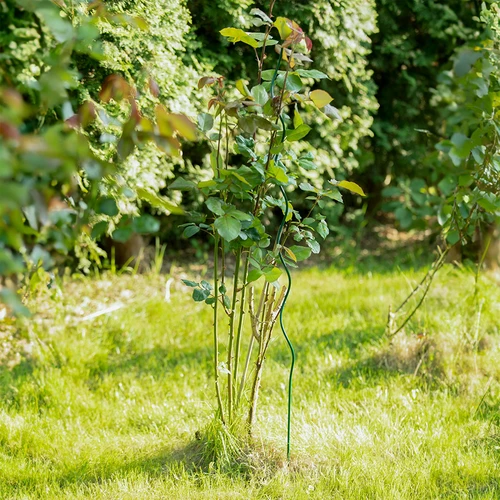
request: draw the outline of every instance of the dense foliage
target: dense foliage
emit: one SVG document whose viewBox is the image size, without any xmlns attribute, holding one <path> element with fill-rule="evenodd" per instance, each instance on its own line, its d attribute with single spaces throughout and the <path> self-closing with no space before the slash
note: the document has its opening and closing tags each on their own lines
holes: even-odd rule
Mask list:
<svg viewBox="0 0 500 500">
<path fill-rule="evenodd" d="M 181 234 L 178 225 L 185 206 L 193 222 L 210 214 L 199 194 L 171 181 L 180 176 L 194 184 L 212 177 L 210 140 L 196 133 L 180 112 L 194 119 L 208 108 L 209 89 L 196 87 L 200 76 L 224 76 L 228 88 L 250 84 L 245 78 L 256 63 L 255 52 L 234 46 L 218 32 L 223 26 L 238 25 L 250 32 L 262 27 L 266 20 L 248 14 L 252 7 L 268 11 L 267 2 L 249 0 L 212 2 L 205 0 L 88 2 L 40 1 L 35 7 L 27 0 L 7 0 L 0 11 L 0 131 L 1 137 L 0 274 L 15 281 L 19 272 L 68 263 L 68 257 L 86 271 L 106 254 L 95 242 L 107 235 L 124 243 L 135 234 L 159 234 L 168 242 Z M 478 1 L 336 1 L 301 2 L 294 0 L 279 5 L 284 17 L 295 19 L 312 38 L 311 57 L 326 76 L 314 85 L 334 97 L 329 117 L 306 106 L 301 111 L 301 119 L 311 127 L 307 143 L 297 142 L 292 145 L 293 155 L 315 157 L 302 176 L 314 189 L 326 188 L 330 179 L 356 176 L 371 194 L 371 206 L 393 213 L 402 229 L 444 225 L 452 243 L 466 230 L 470 238 L 477 221 L 492 222 L 496 213 L 496 62 L 496 2 L 487 2 L 481 13 Z M 329 229 L 343 210 L 338 204 L 323 209 Z M 296 200 L 297 211 L 307 212 L 306 194 Z M 247 160 L 241 152 L 231 160 L 240 167 Z M 302 77 L 306 87 L 315 83 L 310 77 Z M 183 138 L 183 154 L 176 136 Z"/>
<path fill-rule="evenodd" d="M 321 80 L 320 87 L 331 94 L 338 112 L 335 117 L 326 117 L 307 113 L 306 121 L 313 128 L 308 138 L 309 146 L 300 146 L 314 152 L 316 168 L 308 173 L 309 179 L 320 188 L 330 177 L 343 177 L 356 169 L 365 154 L 361 145 L 362 140 L 371 134 L 372 114 L 377 108 L 367 58 L 370 51 L 370 37 L 376 30 L 376 15 L 374 2 L 362 0 L 351 2 L 321 0 L 317 2 L 293 1 L 280 3 L 278 7 L 283 16 L 295 20 L 309 35 L 313 43 L 311 57 L 329 78 Z M 199 56 L 209 59 L 215 70 L 234 82 L 243 77 L 255 65 L 255 54 L 241 49 L 228 50 L 228 43 L 218 35 L 218 29 L 226 25 L 243 24 L 248 32 L 253 30 L 260 25 L 245 12 L 250 7 L 255 7 L 267 12 L 269 6 L 267 1 L 225 2 L 210 2 L 202 0 L 193 0 L 188 2 L 193 18 L 193 31 L 200 48 L 194 50 Z"/>
<path fill-rule="evenodd" d="M 498 135 L 500 130 L 498 92 L 500 88 L 500 77 L 498 51 L 500 45 L 498 4 L 493 3 L 488 9 L 484 4 L 480 17 L 482 32 L 456 52 L 452 59 L 452 66 L 441 70 L 436 87 L 429 90 L 432 96 L 429 104 L 435 111 L 435 127 L 427 132 L 428 140 L 437 148 L 421 158 L 422 170 L 410 170 L 397 187 L 390 187 L 385 190 L 385 195 L 396 197 L 397 201 L 390 204 L 403 226 L 422 225 L 434 220 L 442 226 L 450 244 L 460 242 L 465 243 L 476 238 L 478 230 L 494 222 L 500 209 L 499 189 L 500 167 L 498 153 Z"/>
<path fill-rule="evenodd" d="M 383 183 L 403 181 L 403 177 L 427 177 L 430 173 L 428 167 L 423 166 L 423 160 L 432 146 L 432 139 L 418 131 L 424 129 L 436 134 L 441 129 L 439 111 L 433 104 L 432 99 L 443 65 L 447 64 L 456 47 L 461 45 L 471 36 L 477 23 L 473 20 L 475 3 L 461 0 L 428 1 L 414 0 L 377 0 L 378 31 L 373 38 L 372 52 L 369 58 L 374 82 L 377 86 L 376 97 L 380 107 L 374 119 L 373 129 L 374 135 L 369 145 L 373 153 L 372 160 L 365 166 L 370 168 L 369 178 L 378 189 Z M 408 227 L 407 220 L 402 220 L 403 227 Z"/>
<path fill-rule="evenodd" d="M 42 280 L 43 268 L 50 269 L 57 264 L 57 254 L 68 255 L 74 251 L 83 263 L 89 263 L 89 257 L 98 262 L 102 253 L 95 244 L 90 229 L 96 217 L 117 215 L 119 211 L 114 197 L 110 197 L 105 188 L 110 178 L 119 185 L 123 165 L 136 148 L 152 143 L 166 154 L 177 154 L 180 145 L 176 137 L 195 138 L 193 125 L 185 116 L 169 112 L 161 106 L 156 106 L 153 120 L 141 113 L 143 88 L 132 80 L 108 71 L 104 81 L 100 79 L 110 57 L 100 40 L 100 26 L 105 25 L 133 30 L 146 27 L 144 19 L 108 11 L 102 3 L 57 6 L 49 1 L 41 1 L 34 7 L 31 2 L 11 1 L 1 15 L 2 65 L 0 71 L 0 174 L 2 179 L 0 203 L 0 276 L 8 278 L 7 285 L 21 273 L 27 289 Z M 150 232 L 157 229 L 157 222 L 148 215 L 125 219 L 130 232 Z M 175 205 L 156 195 L 139 192 L 140 196 L 159 208 L 181 211 Z M 19 304 L 10 287 L 2 285 L 0 292 L 4 301 L 19 309 Z M 150 83 L 150 92 L 158 94 L 157 89 Z"/>
</svg>

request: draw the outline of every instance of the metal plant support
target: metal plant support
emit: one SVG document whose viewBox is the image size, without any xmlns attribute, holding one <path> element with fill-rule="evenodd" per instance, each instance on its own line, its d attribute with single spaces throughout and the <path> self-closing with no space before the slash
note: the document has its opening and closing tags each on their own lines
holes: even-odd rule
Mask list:
<svg viewBox="0 0 500 500">
<path fill-rule="evenodd" d="M 291 362 L 289 375 L 288 388 L 287 429 L 287 459 L 290 460 L 291 440 L 291 416 L 292 402 L 293 380 L 293 372 L 296 358 L 294 348 L 287 334 L 284 324 L 283 318 L 284 310 L 292 285 L 292 278 L 288 267 L 280 250 L 279 256 L 288 278 L 288 284 L 284 299 L 281 305 L 279 316 L 280 326 L 291 353 Z M 281 244 L 280 243 L 284 228 L 289 212 L 289 201 L 285 189 L 281 185 L 280 188 L 285 205 L 284 214 L 277 235 L 277 245 Z M 276 80 L 282 60 L 284 48 L 280 52 L 277 65 L 271 81 L 270 92 L 272 100 L 274 97 L 274 89 Z M 279 119 L 282 126 L 281 144 L 285 141 L 286 131 L 285 123 L 280 109 Z M 275 159 L 279 158 L 279 154 L 275 154 Z"/>
</svg>

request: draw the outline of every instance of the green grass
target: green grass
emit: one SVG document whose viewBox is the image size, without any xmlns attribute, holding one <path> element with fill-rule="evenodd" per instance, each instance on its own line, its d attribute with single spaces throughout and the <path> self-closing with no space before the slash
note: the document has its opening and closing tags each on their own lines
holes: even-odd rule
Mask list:
<svg viewBox="0 0 500 500">
<path fill-rule="evenodd" d="M 195 433 L 210 423 L 214 409 L 214 392 L 211 379 L 211 308 L 191 302 L 188 290 L 180 286 L 173 289 L 171 304 L 163 300 L 165 276 L 113 276 L 73 281 L 40 296 L 35 304 L 38 314 L 22 326 L 29 353 L 15 367 L 0 369 L 0 498 L 179 499 L 373 499 L 500 498 L 500 289 L 486 277 L 481 277 L 475 298 L 473 273 L 445 267 L 439 274 L 428 299 L 404 333 L 389 341 L 384 334 L 388 304 L 397 305 L 423 272 L 357 272 L 315 268 L 294 274 L 294 289 L 287 308 L 286 323 L 298 355 L 294 394 L 292 462 L 286 465 L 286 389 L 289 354 L 278 328 L 268 357 L 259 407 L 257 443 L 243 465 L 222 470 L 213 465 L 197 467 Z M 84 321 L 82 317 L 119 301 L 126 306 L 112 313 Z"/>
</svg>

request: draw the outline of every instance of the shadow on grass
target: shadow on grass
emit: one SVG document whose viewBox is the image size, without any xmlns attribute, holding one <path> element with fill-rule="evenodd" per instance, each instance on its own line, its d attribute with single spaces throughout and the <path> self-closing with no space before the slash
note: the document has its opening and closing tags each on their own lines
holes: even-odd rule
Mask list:
<svg viewBox="0 0 500 500">
<path fill-rule="evenodd" d="M 441 351 L 432 339 L 402 333 L 391 339 L 385 336 L 385 326 L 379 325 L 369 329 L 347 329 L 309 338 L 306 342 L 296 343 L 297 367 L 304 366 L 313 366 L 318 362 L 318 352 L 325 356 L 330 352 L 334 366 L 333 358 L 341 358 L 341 366 L 336 365 L 331 369 L 326 370 L 325 376 L 337 381 L 341 386 L 348 387 L 354 383 L 366 386 L 376 385 L 389 378 L 412 375 L 425 382 L 432 383 L 442 381 L 446 378 Z M 272 354 L 272 359 L 283 364 L 289 363 L 290 357 L 289 352 L 284 348 Z"/>
<path fill-rule="evenodd" d="M 100 366 L 96 366 L 94 370 L 94 374 L 116 374 L 127 373 L 160 375 L 177 370 L 179 367 L 200 369 L 200 367 L 205 367 L 208 371 L 212 356 L 212 350 L 209 346 L 201 347 L 187 347 L 157 346 L 148 350 L 144 350 L 139 352 L 127 353 L 110 358 L 107 362 Z"/>
<path fill-rule="evenodd" d="M 146 475 L 150 478 L 171 477 L 176 477 L 184 475 L 195 477 L 196 474 L 203 470 L 201 466 L 201 447 L 199 441 L 193 441 L 185 446 L 177 448 L 159 450 L 152 453 L 142 449 L 137 458 L 124 457 L 122 462 L 111 462 L 105 460 L 79 463 L 61 471 L 51 471 L 52 484 L 57 485 L 61 490 L 91 487 L 112 480 L 117 480 L 138 473 Z M 33 493 L 40 493 L 41 498 L 46 490 L 47 483 L 38 479 L 37 472 L 34 468 L 32 474 L 19 478 L 14 478 L 5 485 L 14 489 L 19 493 L 26 491 Z M 39 487 L 43 491 L 36 491 Z M 115 450 L 118 455 L 120 450 Z"/>
<path fill-rule="evenodd" d="M 291 335 L 291 340 L 296 352 L 297 360 L 302 364 L 314 365 L 314 361 L 310 361 L 319 353 L 325 353 L 330 351 L 336 353 L 344 352 L 347 357 L 352 358 L 359 356 L 359 351 L 367 346 L 378 344 L 383 337 L 385 330 L 383 326 L 377 326 L 370 330 L 348 329 L 321 334 L 297 341 Z M 285 343 L 281 330 L 278 327 L 273 334 L 275 344 L 279 344 L 279 347 L 271 348 L 268 355 L 270 358 L 279 363 L 288 363 L 290 359 L 290 352 Z"/>
<path fill-rule="evenodd" d="M 186 480 L 194 486 L 200 486 L 215 473 L 228 477 L 249 482 L 255 476 L 270 478 L 278 468 L 284 465 L 283 457 L 277 455 L 274 451 L 261 453 L 257 450 L 246 449 L 241 457 L 237 457 L 227 465 L 218 466 L 208 458 L 205 448 L 206 442 L 196 438 L 184 446 L 160 449 L 153 452 L 143 449 L 139 451 L 137 458 L 126 457 L 120 462 L 100 461 L 84 462 L 69 467 L 64 471 L 55 471 L 51 474 L 53 485 L 67 492 L 85 489 L 111 482 L 140 475 L 145 476 L 150 480 L 159 479 L 170 481 L 174 484 L 182 480 Z M 10 485 L 18 492 L 28 491 L 32 493 L 40 493 L 41 498 L 46 491 L 47 483 L 38 481 L 34 470 L 33 476 L 13 480 Z"/>
<path fill-rule="evenodd" d="M 417 380 L 433 385 L 438 384 L 446 379 L 443 363 L 442 354 L 433 341 L 403 334 L 385 342 L 381 339 L 378 343 L 374 344 L 372 349 L 364 356 L 351 359 L 347 366 L 333 369 L 329 374 L 344 387 L 352 386 L 354 382 L 369 386 L 377 385 L 389 378 L 401 376 L 412 376 Z"/>
</svg>

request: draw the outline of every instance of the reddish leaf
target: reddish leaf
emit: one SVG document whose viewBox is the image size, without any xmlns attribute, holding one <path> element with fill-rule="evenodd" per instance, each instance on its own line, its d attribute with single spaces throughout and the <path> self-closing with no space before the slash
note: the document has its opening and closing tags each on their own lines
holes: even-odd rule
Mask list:
<svg viewBox="0 0 500 500">
<path fill-rule="evenodd" d="M 119 101 L 126 97 L 132 96 L 135 93 L 132 88 L 128 83 L 123 77 L 119 75 L 114 74 L 108 76 L 104 81 L 99 95 L 100 99 L 104 102 L 108 102 L 112 99 Z"/>
<path fill-rule="evenodd" d="M 77 114 L 75 114 L 64 121 L 65 125 L 67 125 L 69 128 L 76 129 L 80 126 L 81 121 L 79 115 Z"/>
<path fill-rule="evenodd" d="M 210 110 L 213 105 L 217 102 L 218 102 L 218 99 L 216 98 L 211 98 L 213 99 L 209 100 L 208 105 L 208 110 Z"/>
<path fill-rule="evenodd" d="M 20 93 L 13 89 L 4 89 L 1 94 L 2 99 L 10 108 L 14 108 L 16 111 L 20 111 L 25 105 L 24 101 Z"/>
<path fill-rule="evenodd" d="M 96 116 L 96 111 L 94 103 L 90 101 L 85 101 L 80 107 L 78 113 L 80 124 L 84 127 L 88 126 L 89 124 L 95 120 Z"/>
<path fill-rule="evenodd" d="M 142 117 L 140 112 L 138 108 L 137 102 L 136 100 L 131 98 L 130 100 L 131 108 L 131 116 L 130 114 L 131 119 L 135 121 L 136 125 L 140 122 Z"/>
<path fill-rule="evenodd" d="M 4 121 L 0 121 L 0 136 L 6 139 L 11 140 L 16 140 L 20 138 L 20 134 L 17 128 L 13 125 L 9 123 Z"/>
<path fill-rule="evenodd" d="M 171 137 L 165 137 L 156 135 L 153 137 L 159 149 L 160 149 L 166 153 L 173 156 L 177 155 L 180 149 L 180 143 L 175 138 Z"/>
<path fill-rule="evenodd" d="M 149 89 L 151 93 L 154 97 L 158 97 L 160 93 L 160 89 L 158 84 L 150 75 L 149 80 Z"/>
<path fill-rule="evenodd" d="M 206 76 L 201 78 L 200 79 L 198 82 L 198 89 L 200 89 L 208 85 L 209 86 L 216 82 L 216 78 L 212 77 L 208 77 Z"/>
</svg>

